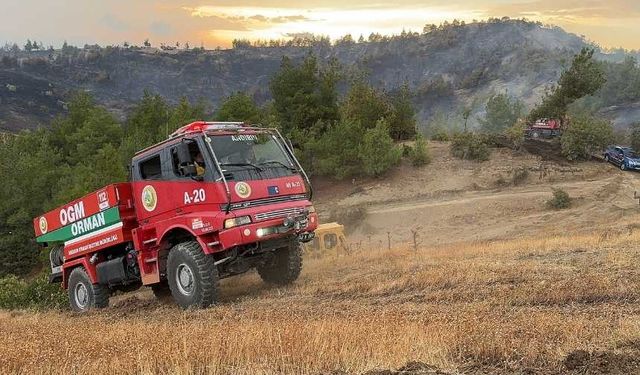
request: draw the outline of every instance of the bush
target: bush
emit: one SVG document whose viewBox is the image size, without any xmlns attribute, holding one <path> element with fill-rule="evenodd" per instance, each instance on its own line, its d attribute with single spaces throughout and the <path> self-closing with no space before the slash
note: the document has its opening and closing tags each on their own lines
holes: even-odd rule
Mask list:
<svg viewBox="0 0 640 375">
<path fill-rule="evenodd" d="M 449 134 L 445 131 L 441 129 L 437 129 L 431 136 L 431 140 L 445 142 L 450 140 L 450 138 Z"/>
<path fill-rule="evenodd" d="M 310 141 L 305 146 L 305 151 L 311 155 L 307 158 L 311 161 L 311 173 L 332 177 L 339 179 L 359 174 L 361 170 L 360 165 L 358 151 L 358 145 L 362 138 L 365 131 L 359 122 L 346 119 L 338 122 L 329 126 L 326 132 L 318 137 L 309 137 Z"/>
<path fill-rule="evenodd" d="M 611 123 L 605 120 L 591 116 L 583 115 L 576 115 L 573 119 L 561 137 L 561 142 L 562 154 L 569 160 L 588 160 L 593 154 L 602 150 L 613 141 L 613 129 Z"/>
<path fill-rule="evenodd" d="M 496 134 L 502 132 L 506 129 L 514 125 L 523 112 L 524 105 L 521 101 L 506 94 L 499 94 L 491 97 L 486 104 L 486 114 L 484 119 L 480 119 L 481 128 L 484 132 Z"/>
<path fill-rule="evenodd" d="M 640 150 L 640 123 L 635 123 L 630 126 L 629 131 L 630 132 L 629 137 L 629 143 L 631 147 L 635 150 Z"/>
<path fill-rule="evenodd" d="M 10 275 L 0 279 L 0 308 L 5 309 L 13 309 L 23 307 L 25 306 L 25 283 L 14 275 Z"/>
<path fill-rule="evenodd" d="M 22 280 L 12 275 L 0 279 L 0 308 L 5 309 L 12 309 L 29 308 L 41 310 L 48 309 L 59 309 L 67 306 L 67 296 L 65 292 L 61 287 L 59 283 L 51 284 L 48 281 L 48 274 L 44 273 L 29 282 Z"/>
<path fill-rule="evenodd" d="M 451 152 L 453 156 L 467 160 L 485 161 L 489 159 L 490 151 L 487 145 L 483 142 L 482 137 L 471 132 L 464 132 L 454 135 L 451 145 Z"/>
<path fill-rule="evenodd" d="M 505 146 L 505 139 L 504 135 L 495 133 L 480 133 L 476 136 L 479 137 L 480 141 L 490 148 L 499 148 Z"/>
<path fill-rule="evenodd" d="M 524 167 L 520 167 L 516 169 L 515 169 L 512 176 L 512 180 L 511 181 L 514 186 L 517 186 L 525 182 L 529 175 L 528 169 Z"/>
<path fill-rule="evenodd" d="M 385 172 L 398 163 L 402 156 L 403 150 L 395 145 L 389 133 L 385 120 L 380 120 L 374 128 L 365 130 L 359 122 L 347 119 L 331 125 L 323 135 L 310 141 L 306 146 L 312 157 L 313 172 L 322 175 L 329 176 L 339 179 L 359 175 L 378 176 Z"/>
<path fill-rule="evenodd" d="M 526 127 L 526 123 L 523 121 L 517 121 L 514 125 L 508 128 L 504 132 L 505 136 L 511 145 L 512 150 L 519 150 L 524 142 L 524 134 Z"/>
<path fill-rule="evenodd" d="M 414 148 L 411 146 L 406 144 L 402 144 L 402 157 L 410 158 L 412 155 L 414 151 Z"/>
<path fill-rule="evenodd" d="M 427 143 L 421 135 L 417 135 L 416 138 L 415 144 L 410 155 L 412 165 L 417 167 L 425 165 L 430 163 L 431 159 L 428 150 Z"/>
<path fill-rule="evenodd" d="M 568 193 L 561 189 L 553 189 L 553 197 L 546 203 L 549 208 L 556 209 L 565 209 L 570 207 L 571 203 L 571 199 Z"/>
<path fill-rule="evenodd" d="M 367 129 L 358 149 L 358 154 L 364 174 L 376 177 L 381 175 L 399 162 L 402 154 L 402 150 L 394 144 L 393 140 L 389 134 L 388 126 L 385 120 L 379 120 L 374 128 Z"/>
</svg>

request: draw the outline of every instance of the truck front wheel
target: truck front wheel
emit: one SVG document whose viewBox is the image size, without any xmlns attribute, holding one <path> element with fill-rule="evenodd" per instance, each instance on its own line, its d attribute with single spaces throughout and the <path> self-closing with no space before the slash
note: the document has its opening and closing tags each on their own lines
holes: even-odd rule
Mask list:
<svg viewBox="0 0 640 375">
<path fill-rule="evenodd" d="M 287 247 L 275 250 L 270 259 L 267 259 L 265 263 L 257 266 L 256 268 L 262 280 L 268 283 L 280 285 L 284 285 L 292 283 L 299 277 L 302 267 L 302 254 L 298 242 Z"/>
<path fill-rule="evenodd" d="M 86 312 L 94 308 L 104 308 L 108 306 L 109 302 L 109 292 L 107 288 L 99 284 L 93 284 L 84 268 L 80 267 L 72 270 L 72 271 L 69 277 L 68 288 L 68 293 L 71 309 L 76 312 Z"/>
<path fill-rule="evenodd" d="M 217 299 L 218 280 L 219 278 L 217 269 L 211 256 L 204 254 L 198 242 L 194 241 L 179 243 L 173 247 L 169 253 L 167 261 L 167 279 L 171 293 L 176 303 L 184 309 L 192 307 L 197 308 L 205 308 L 215 303 Z"/>
</svg>

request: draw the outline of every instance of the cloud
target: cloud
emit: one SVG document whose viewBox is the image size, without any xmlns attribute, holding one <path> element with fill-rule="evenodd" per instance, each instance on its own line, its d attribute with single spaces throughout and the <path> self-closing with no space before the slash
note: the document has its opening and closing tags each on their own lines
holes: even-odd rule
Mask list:
<svg viewBox="0 0 640 375">
<path fill-rule="evenodd" d="M 635 1 L 623 0 L 596 1 L 594 0 L 531 0 L 531 1 L 516 3 L 508 3 L 490 6 L 488 11 L 494 14 L 508 14 L 516 16 L 537 16 L 555 19 L 565 19 L 569 20 L 582 18 L 583 19 L 617 19 L 640 18 L 640 2 Z"/>
<path fill-rule="evenodd" d="M 393 0 L 389 1 L 373 0 L 310 0 L 304 3 L 285 0 L 107 0 L 2 0 L 3 20 L 0 24 L 0 34 L 7 40 L 24 42 L 27 37 L 60 46 L 63 40 L 76 44 L 93 43 L 108 44 L 129 41 L 141 41 L 148 37 L 153 41 L 167 42 L 171 40 L 190 41 L 196 46 L 201 41 L 209 48 L 220 44 L 227 45 L 235 38 L 263 39 L 284 37 L 288 34 L 311 32 L 336 38 L 347 33 L 354 35 L 376 32 L 384 34 L 399 33 L 402 29 L 421 30 L 425 23 L 438 23 L 455 18 L 467 20 L 506 16 L 525 17 L 561 26 L 569 31 L 583 34 L 604 45 L 622 45 L 628 48 L 640 48 L 640 0 L 458 0 Z M 28 33 L 24 31 L 24 24 L 30 25 Z"/>
<path fill-rule="evenodd" d="M 121 32 L 130 30 L 130 25 L 125 21 L 110 13 L 103 16 L 101 21 L 103 25 L 104 25 L 110 29 L 117 32 Z"/>
<path fill-rule="evenodd" d="M 312 21 L 312 19 L 307 17 L 303 15 L 291 15 L 287 16 L 269 17 L 259 14 L 254 15 L 244 18 L 246 19 L 255 20 L 260 22 L 273 24 L 293 22 Z"/>
<path fill-rule="evenodd" d="M 160 36 L 166 37 L 171 36 L 174 34 L 174 30 L 172 26 L 169 24 L 165 22 L 159 21 L 155 21 L 151 23 L 149 27 L 149 31 L 153 34 Z"/>
</svg>

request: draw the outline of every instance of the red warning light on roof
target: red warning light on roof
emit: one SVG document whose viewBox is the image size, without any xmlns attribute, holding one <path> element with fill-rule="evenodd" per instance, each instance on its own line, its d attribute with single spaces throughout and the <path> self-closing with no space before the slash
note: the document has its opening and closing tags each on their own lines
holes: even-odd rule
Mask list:
<svg viewBox="0 0 640 375">
<path fill-rule="evenodd" d="M 181 127 L 170 135 L 173 137 L 186 134 L 193 133 L 201 132 L 209 130 L 232 129 L 236 129 L 245 125 L 241 122 L 214 122 L 196 121 Z"/>
</svg>

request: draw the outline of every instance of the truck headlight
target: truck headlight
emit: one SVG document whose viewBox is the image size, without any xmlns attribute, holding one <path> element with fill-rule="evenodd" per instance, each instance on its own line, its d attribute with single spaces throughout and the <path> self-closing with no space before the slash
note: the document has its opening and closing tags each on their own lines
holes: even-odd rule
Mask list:
<svg viewBox="0 0 640 375">
<path fill-rule="evenodd" d="M 241 216 L 239 217 L 226 219 L 224 222 L 224 228 L 227 229 L 242 225 L 250 224 L 251 222 L 251 217 L 249 216 Z"/>
</svg>

